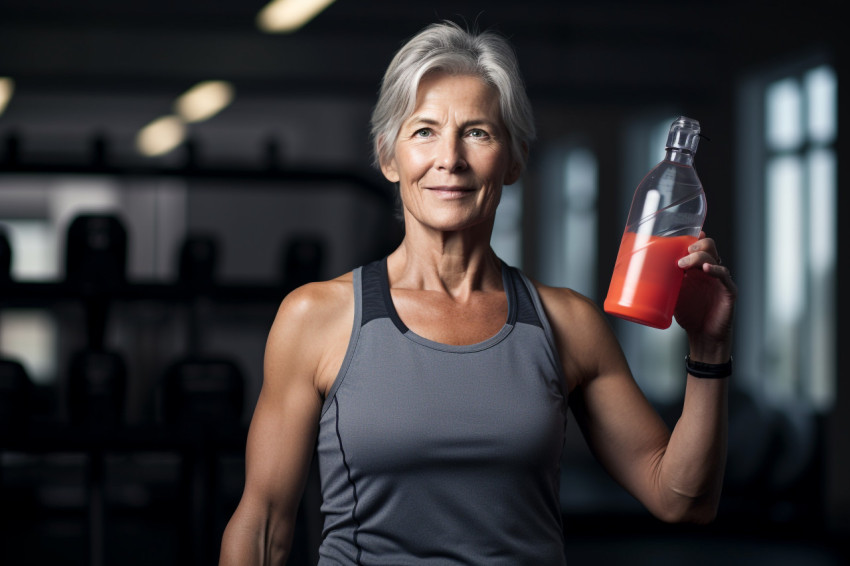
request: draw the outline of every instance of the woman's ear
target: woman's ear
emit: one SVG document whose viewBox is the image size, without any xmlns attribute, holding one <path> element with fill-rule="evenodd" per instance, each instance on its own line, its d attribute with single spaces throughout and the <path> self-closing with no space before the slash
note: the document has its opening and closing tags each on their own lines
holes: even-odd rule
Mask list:
<svg viewBox="0 0 850 566">
<path fill-rule="evenodd" d="M 522 172 L 523 167 L 521 162 L 513 158 L 511 164 L 506 172 L 503 183 L 505 185 L 510 185 L 516 182 L 519 178 Z M 528 153 L 528 145 L 524 142 L 522 145 L 523 161 L 527 159 Z"/>
<path fill-rule="evenodd" d="M 388 163 L 381 162 L 381 170 L 386 179 L 391 182 L 395 183 L 399 182 L 400 178 L 398 173 L 396 164 L 395 159 L 391 159 Z"/>
<path fill-rule="evenodd" d="M 522 167 L 520 163 L 516 161 L 513 161 L 505 175 L 503 182 L 503 185 L 510 185 L 514 183 L 519 179 L 522 169 Z"/>
<path fill-rule="evenodd" d="M 381 157 L 383 153 L 383 149 L 385 142 L 385 135 L 379 135 L 376 146 L 378 157 L 379 155 L 380 168 L 386 179 L 393 183 L 398 183 L 400 178 L 399 176 L 394 158 L 390 159 L 388 163 Z"/>
</svg>

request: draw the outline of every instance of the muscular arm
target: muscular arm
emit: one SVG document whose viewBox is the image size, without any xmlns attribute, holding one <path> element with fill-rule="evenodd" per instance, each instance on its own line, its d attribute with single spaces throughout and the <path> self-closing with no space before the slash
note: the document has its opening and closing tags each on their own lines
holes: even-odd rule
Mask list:
<svg viewBox="0 0 850 566">
<path fill-rule="evenodd" d="M 290 551 L 297 511 L 308 473 L 316 439 L 325 381 L 330 377 L 335 357 L 334 348 L 328 345 L 338 329 L 350 328 L 350 321 L 343 321 L 348 310 L 337 281 L 309 285 L 293 292 L 282 303 L 268 337 L 264 365 L 264 381 L 249 430 L 246 449 L 246 480 L 242 498 L 223 534 L 220 565 L 285 564 Z"/>
<path fill-rule="evenodd" d="M 540 287 L 541 296 L 556 335 L 570 393 L 570 405 L 591 450 L 610 474 L 658 518 L 667 521 L 708 522 L 714 518 L 720 497 L 726 454 L 727 432 L 727 379 L 706 380 L 688 376 L 682 415 L 671 433 L 634 381 L 622 351 L 603 315 L 593 303 L 570 290 Z M 728 359 L 728 339 L 710 340 L 706 332 L 689 332 L 692 358 L 715 364 Z"/>
</svg>

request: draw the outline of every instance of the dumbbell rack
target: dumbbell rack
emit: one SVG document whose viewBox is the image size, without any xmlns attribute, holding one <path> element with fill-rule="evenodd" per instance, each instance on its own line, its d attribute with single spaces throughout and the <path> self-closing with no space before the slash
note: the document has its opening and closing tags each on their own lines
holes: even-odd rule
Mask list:
<svg viewBox="0 0 850 566">
<path fill-rule="evenodd" d="M 216 551 L 211 519 L 216 490 L 216 460 L 221 454 L 243 455 L 247 429 L 242 423 L 211 426 L 209 422 L 196 426 L 190 423 L 158 422 L 127 424 L 118 419 L 92 420 L 78 419 L 40 418 L 0 424 L 0 451 L 34 454 L 69 453 L 85 454 L 87 458 L 86 488 L 88 495 L 89 564 L 96 566 L 104 564 L 105 526 L 109 524 L 104 496 L 105 455 L 151 452 L 166 452 L 179 454 L 183 464 L 182 482 L 186 500 L 183 543 L 181 564 L 208 564 Z M 49 283 L 26 283 L 0 282 L 0 308 L 50 308 L 69 303 L 83 303 L 87 308 L 90 343 L 103 346 L 102 334 L 105 324 L 106 311 L 111 304 L 153 301 L 181 306 L 189 305 L 197 298 L 197 290 L 186 284 L 128 282 L 115 287 L 106 293 L 87 294 L 77 286 L 65 282 Z M 204 300 L 220 304 L 267 304 L 271 313 L 284 294 L 280 286 L 236 285 L 211 285 L 204 288 Z M 2 467 L 0 467 L 0 486 L 2 482 Z"/>
<path fill-rule="evenodd" d="M 194 426 L 166 421 L 129 424 L 118 420 L 105 426 L 79 419 L 41 418 L 37 419 L 16 419 L 8 426 L 0 420 L 0 451 L 45 455 L 56 452 L 73 452 L 85 455 L 87 460 L 86 485 L 88 496 L 89 565 L 98 566 L 105 563 L 104 542 L 109 525 L 108 508 L 104 501 L 105 457 L 109 455 L 164 451 L 179 454 L 183 464 L 186 520 L 179 564 L 211 564 L 217 554 L 218 536 L 210 532 L 211 493 L 215 492 L 215 459 L 222 454 L 243 456 L 247 429 L 243 418 L 238 426 Z M 46 282 L 23 282 L 4 277 L 0 268 L 0 315 L 4 309 L 29 308 L 61 310 L 82 305 L 86 318 L 85 333 L 88 345 L 103 350 L 108 348 L 107 319 L 115 306 L 155 304 L 189 312 L 189 354 L 198 349 L 197 312 L 209 306 L 226 308 L 257 307 L 269 313 L 269 324 L 281 299 L 303 274 L 288 273 L 282 284 L 235 284 L 120 280 L 104 288 L 91 289 L 70 281 Z M 307 184 L 318 189 L 345 184 L 385 209 L 390 241 L 398 235 L 393 228 L 394 190 L 348 170 L 284 168 L 271 157 L 264 169 L 240 169 L 199 166 L 194 151 L 187 151 L 187 159 L 182 167 L 115 166 L 107 157 L 103 140 L 95 140 L 93 159 L 88 163 L 35 163 L 20 159 L 18 137 L 7 138 L 5 157 L 0 162 L 0 174 L 72 175 L 138 178 L 178 177 L 185 179 L 231 181 L 236 184 L 253 183 L 281 188 Z M 311 242 L 291 242 L 286 257 L 288 271 L 292 259 L 310 252 Z M 3 485 L 3 468 L 0 464 L 0 489 Z"/>
</svg>

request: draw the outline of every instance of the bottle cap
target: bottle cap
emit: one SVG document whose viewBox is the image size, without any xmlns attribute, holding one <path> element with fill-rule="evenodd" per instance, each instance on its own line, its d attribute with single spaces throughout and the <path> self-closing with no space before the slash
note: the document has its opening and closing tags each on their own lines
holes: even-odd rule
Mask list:
<svg viewBox="0 0 850 566">
<path fill-rule="evenodd" d="M 701 131 L 699 121 L 681 115 L 671 126 L 668 136 L 666 146 L 667 149 L 676 149 L 693 154 L 696 153 Z"/>
</svg>

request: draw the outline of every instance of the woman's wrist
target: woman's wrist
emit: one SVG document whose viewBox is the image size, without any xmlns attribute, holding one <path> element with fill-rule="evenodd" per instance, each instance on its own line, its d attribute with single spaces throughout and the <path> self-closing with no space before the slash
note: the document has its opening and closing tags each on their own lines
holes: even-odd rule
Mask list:
<svg viewBox="0 0 850 566">
<path fill-rule="evenodd" d="M 696 362 L 710 364 L 723 364 L 730 360 L 731 356 L 731 340 L 723 340 L 719 341 L 711 340 L 697 340 L 693 339 L 689 341 L 689 359 Z"/>
<path fill-rule="evenodd" d="M 689 354 L 685 360 L 688 374 L 701 379 L 712 379 L 729 377 L 732 373 L 732 359 L 730 356 L 725 362 L 719 363 L 706 363 L 693 360 Z"/>
</svg>

